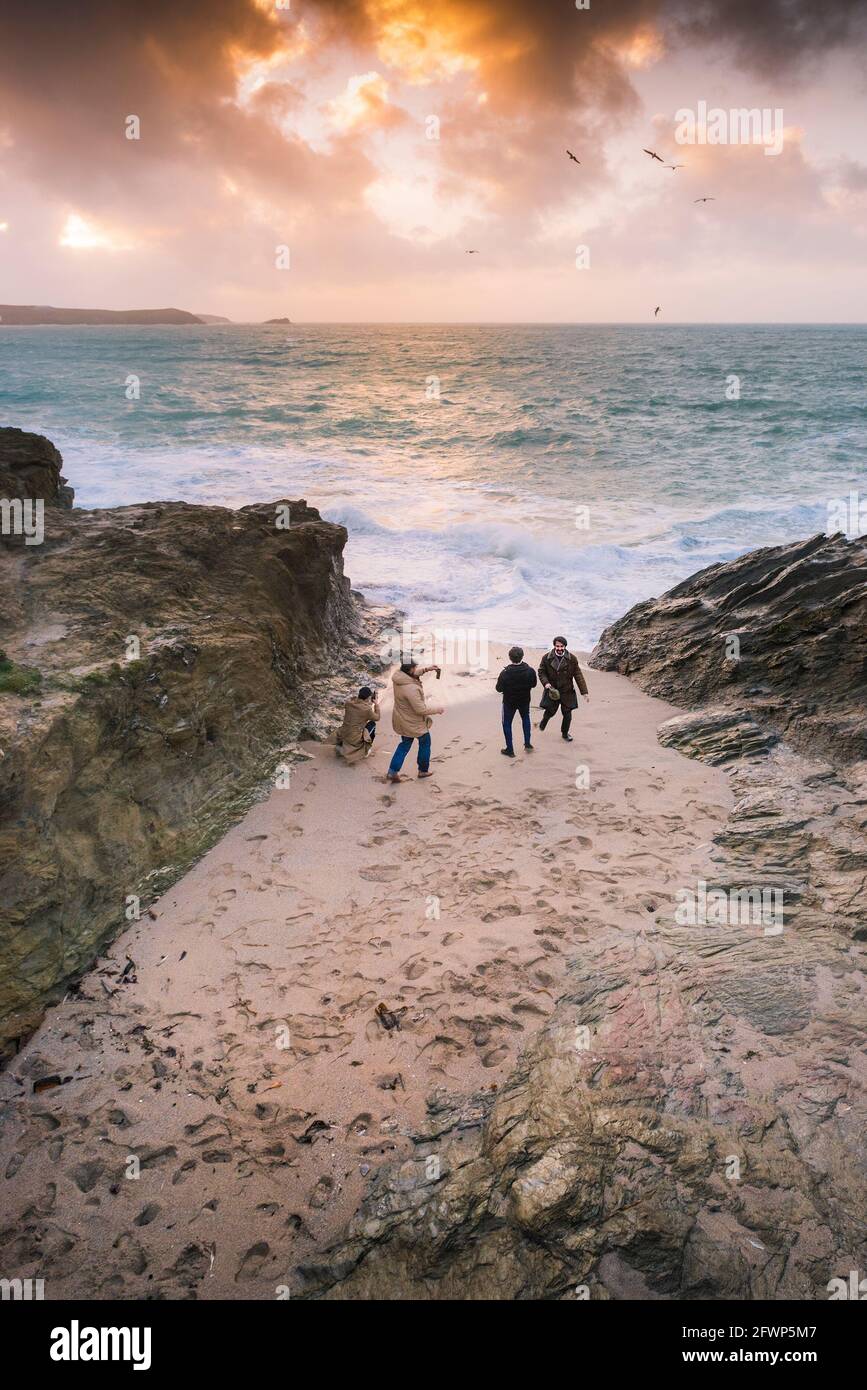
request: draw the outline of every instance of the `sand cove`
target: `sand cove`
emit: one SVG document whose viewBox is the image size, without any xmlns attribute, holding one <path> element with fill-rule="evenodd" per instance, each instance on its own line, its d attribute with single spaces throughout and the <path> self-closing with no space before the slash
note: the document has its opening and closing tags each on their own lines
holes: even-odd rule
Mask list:
<svg viewBox="0 0 867 1390">
<path fill-rule="evenodd" d="M 676 711 L 613 673 L 586 671 L 592 699 L 573 719 L 574 743 L 562 742 L 557 720 L 513 761 L 500 757 L 499 699 L 492 690 L 506 651 L 492 648 L 487 671 L 449 668 L 424 683 L 447 708 L 434 722 L 432 778 L 391 787 L 382 780 L 394 743 L 387 692 L 374 754 L 357 768 L 346 767 L 328 743 L 308 742 L 290 774 L 101 957 L 79 986 L 52 1010 L 0 1080 L 8 1115 L 0 1146 L 6 1220 L 28 1230 L 28 1216 L 39 1215 L 39 1265 L 48 1297 L 185 1297 L 291 1297 L 294 1271 L 337 1240 L 385 1161 L 401 1156 L 432 1092 L 496 1091 L 559 997 L 570 948 L 614 916 L 624 932 L 634 931 L 707 871 L 709 842 L 731 803 L 726 775 L 656 743 L 656 728 Z M 375 1012 L 382 1002 L 400 1024 L 388 1030 Z M 63 1083 L 34 1092 L 32 1079 L 50 1076 Z M 28 1264 L 24 1233 L 18 1264 Z"/>
</svg>

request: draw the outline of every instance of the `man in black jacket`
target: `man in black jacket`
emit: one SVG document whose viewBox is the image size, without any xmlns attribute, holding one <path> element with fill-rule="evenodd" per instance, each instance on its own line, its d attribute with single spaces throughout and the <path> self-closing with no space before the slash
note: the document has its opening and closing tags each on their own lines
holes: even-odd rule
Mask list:
<svg viewBox="0 0 867 1390">
<path fill-rule="evenodd" d="M 521 712 L 525 749 L 532 752 L 530 710 L 530 693 L 537 683 L 537 674 L 523 659 L 524 653 L 522 648 L 515 646 L 509 650 L 510 664 L 503 668 L 496 683 L 496 690 L 503 695 L 502 721 L 506 747 L 500 751 L 505 756 L 514 757 L 512 728 L 515 712 Z"/>
</svg>

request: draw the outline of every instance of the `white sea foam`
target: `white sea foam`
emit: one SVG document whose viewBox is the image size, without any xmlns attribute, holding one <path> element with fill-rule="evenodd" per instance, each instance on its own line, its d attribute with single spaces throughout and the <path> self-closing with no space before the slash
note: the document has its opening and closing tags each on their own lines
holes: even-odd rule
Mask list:
<svg viewBox="0 0 867 1390">
<path fill-rule="evenodd" d="M 492 638 L 538 643 L 564 627 L 574 644 L 591 645 L 603 627 L 633 605 L 714 562 L 825 529 L 828 502 L 858 486 L 867 441 L 860 387 L 866 335 L 864 328 L 745 327 L 667 328 L 663 340 L 648 328 L 293 327 L 291 345 L 273 330 L 224 326 L 179 335 L 172 330 L 22 329 L 0 338 L 0 397 L 7 422 L 48 434 L 62 451 L 78 505 L 101 506 L 173 498 L 222 505 L 300 496 L 349 530 L 345 567 L 357 588 L 399 605 L 414 620 L 487 627 Z M 141 400 L 126 402 L 122 383 L 130 362 L 142 379 Z M 741 367 L 742 400 L 725 401 L 725 372 Z M 424 384 L 433 372 L 441 378 L 441 401 L 427 401 Z"/>
</svg>

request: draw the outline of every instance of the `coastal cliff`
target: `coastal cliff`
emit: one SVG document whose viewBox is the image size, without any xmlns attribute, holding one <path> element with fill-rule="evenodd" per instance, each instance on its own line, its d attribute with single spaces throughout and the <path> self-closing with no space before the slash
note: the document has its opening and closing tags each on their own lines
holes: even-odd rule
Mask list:
<svg viewBox="0 0 867 1390">
<path fill-rule="evenodd" d="M 134 310 L 118 310 L 61 308 L 45 305 L 21 305 L 1 304 L 0 309 L 0 326 L 99 325 L 192 325 L 205 323 L 206 319 L 186 311 L 173 308 Z"/>
<path fill-rule="evenodd" d="M 0 497 L 45 499 L 43 541 L 32 545 L 10 532 L 0 540 L 0 1053 L 35 1026 L 47 1005 L 89 964 L 97 950 L 237 820 L 282 760 L 291 760 L 293 739 L 322 735 L 332 720 L 340 679 L 362 661 L 369 670 L 374 661 L 361 605 L 343 573 L 342 555 L 347 533 L 298 500 L 234 510 L 171 502 L 93 511 L 70 510 L 72 493 L 61 477 L 61 454 L 42 436 L 0 429 Z"/>
<path fill-rule="evenodd" d="M 864 974 L 867 772 L 864 760 L 865 542 L 819 537 L 716 566 L 631 612 L 602 635 L 592 665 L 625 672 L 642 687 L 687 706 L 690 712 L 662 723 L 659 742 L 728 769 L 735 805 L 709 847 L 705 883 L 684 883 L 679 902 L 724 901 L 724 914 L 684 913 L 657 893 L 638 895 L 628 917 L 616 901 L 578 928 L 565 993 L 498 1093 L 432 1094 L 411 1155 L 381 1172 L 343 1240 L 299 1271 L 298 1294 L 329 1299 L 827 1299 L 828 1281 L 863 1266 L 865 1079 L 860 1041 L 867 1009 Z M 731 910 L 760 889 L 780 910 L 773 918 Z M 726 659 L 725 635 L 739 633 L 741 664 Z"/>
</svg>

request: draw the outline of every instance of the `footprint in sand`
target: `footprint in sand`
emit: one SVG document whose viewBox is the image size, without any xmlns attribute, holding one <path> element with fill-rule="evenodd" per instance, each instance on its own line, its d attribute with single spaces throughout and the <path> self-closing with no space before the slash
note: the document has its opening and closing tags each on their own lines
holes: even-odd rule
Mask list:
<svg viewBox="0 0 867 1390">
<path fill-rule="evenodd" d="M 235 1281 L 252 1280 L 262 1276 L 262 1270 L 270 1254 L 270 1247 L 266 1241 L 256 1243 L 247 1250 L 242 1259 L 235 1276 Z"/>
<path fill-rule="evenodd" d="M 397 866 L 385 865 L 375 865 L 367 869 L 363 869 L 359 871 L 359 876 L 367 881 L 378 882 L 389 882 L 394 880 L 398 875 L 400 871 Z"/>
<path fill-rule="evenodd" d="M 428 967 L 428 963 L 425 958 L 419 956 L 410 959 L 403 968 L 401 972 L 406 979 L 411 980 L 417 979 L 427 971 Z"/>
<path fill-rule="evenodd" d="M 506 899 L 494 905 L 486 912 L 482 914 L 481 920 L 487 923 L 499 920 L 506 917 L 521 916 L 522 912 L 521 906 L 516 899 Z"/>
<path fill-rule="evenodd" d="M 464 1044 L 449 1035 L 437 1034 L 419 1050 L 419 1057 L 423 1056 L 431 1065 L 441 1065 L 458 1056 L 465 1050 Z"/>
<path fill-rule="evenodd" d="M 317 1182 L 312 1190 L 308 1199 L 308 1204 L 311 1208 L 318 1209 L 324 1208 L 335 1194 L 335 1181 L 329 1176 L 323 1176 Z"/>
</svg>

